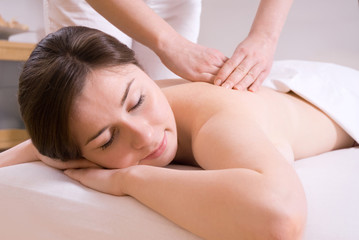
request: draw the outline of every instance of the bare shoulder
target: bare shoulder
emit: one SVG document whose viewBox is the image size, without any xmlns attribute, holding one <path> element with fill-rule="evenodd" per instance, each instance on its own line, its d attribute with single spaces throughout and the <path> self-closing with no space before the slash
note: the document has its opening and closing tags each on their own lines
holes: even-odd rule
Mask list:
<svg viewBox="0 0 359 240">
<path fill-rule="evenodd" d="M 155 80 L 155 83 L 161 88 L 165 88 L 178 85 L 188 83 L 190 83 L 190 81 L 183 79 L 177 78 L 179 79 L 169 79 Z"/>
<path fill-rule="evenodd" d="M 164 91 L 180 124 L 183 123 L 187 130 L 191 130 L 194 135 L 206 126 L 210 126 L 206 122 L 211 122 L 211 128 L 220 130 L 231 123 L 231 127 L 226 134 L 231 135 L 231 133 L 242 137 L 247 140 L 254 139 L 254 131 L 261 132 L 266 139 L 280 152 L 286 152 L 283 154 L 296 159 L 310 156 L 338 148 L 346 147 L 352 144 L 353 140 L 331 119 L 324 113 L 317 108 L 296 95 L 292 93 L 287 94 L 263 87 L 259 91 L 254 93 L 246 91 L 242 91 L 230 90 L 204 83 L 188 83 L 164 89 Z M 249 129 L 253 129 L 245 135 L 241 134 Z M 232 136 L 223 136 L 230 140 Z M 215 119 L 221 119 L 219 122 Z"/>
<path fill-rule="evenodd" d="M 267 134 L 266 125 L 268 111 L 263 93 L 240 92 L 235 90 L 230 90 L 204 83 L 191 83 L 164 89 L 164 91 L 169 100 L 175 116 L 179 131 L 179 141 L 186 139 L 185 142 L 191 142 L 191 146 L 187 146 L 191 151 L 198 164 L 205 169 L 215 169 L 235 167 L 240 167 L 259 170 L 266 165 L 262 161 L 279 161 L 283 160 L 282 156 L 278 153 Z"/>
<path fill-rule="evenodd" d="M 242 91 L 232 90 L 206 83 L 200 82 L 189 82 L 191 83 L 180 84 L 164 88 L 162 90 L 170 101 L 182 102 L 184 100 L 190 101 L 193 105 L 197 103 L 203 106 L 208 104 L 208 107 L 212 106 L 221 105 L 221 109 L 231 106 L 237 108 L 242 106 L 240 105 L 251 105 L 257 102 L 255 99 L 258 98 L 257 94 L 252 93 L 247 91 Z"/>
</svg>

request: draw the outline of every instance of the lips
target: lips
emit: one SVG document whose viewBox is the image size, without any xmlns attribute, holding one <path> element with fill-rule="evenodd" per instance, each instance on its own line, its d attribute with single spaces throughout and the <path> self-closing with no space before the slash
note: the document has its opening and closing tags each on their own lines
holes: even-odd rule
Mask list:
<svg viewBox="0 0 359 240">
<path fill-rule="evenodd" d="M 165 151 L 167 144 L 166 132 L 165 134 L 164 132 L 164 136 L 162 140 L 162 141 L 156 150 L 155 150 L 144 158 L 143 160 L 148 160 L 156 158 L 160 156 Z"/>
</svg>

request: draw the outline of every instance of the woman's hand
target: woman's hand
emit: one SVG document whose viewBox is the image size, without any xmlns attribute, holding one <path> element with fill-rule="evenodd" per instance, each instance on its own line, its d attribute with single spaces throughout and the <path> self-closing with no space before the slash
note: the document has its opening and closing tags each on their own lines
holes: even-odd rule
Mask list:
<svg viewBox="0 0 359 240">
<path fill-rule="evenodd" d="M 237 47 L 233 55 L 223 66 L 219 71 L 213 83 L 217 85 L 232 89 L 256 91 L 263 82 L 269 73 L 272 65 L 274 53 L 275 53 L 276 43 L 268 39 L 255 36 L 249 36 L 242 42 Z"/>
<path fill-rule="evenodd" d="M 123 176 L 128 169 L 113 169 L 113 170 L 94 168 L 89 168 L 85 169 L 68 169 L 63 172 L 71 178 L 79 182 L 85 186 L 104 193 L 120 196 L 126 195 L 121 185 L 123 184 Z"/>
<path fill-rule="evenodd" d="M 50 158 L 39 153 L 37 149 L 33 146 L 33 153 L 35 157 L 35 159 L 37 159 L 41 161 L 47 165 L 54 168 L 62 170 L 76 168 L 91 168 L 98 167 L 99 169 L 99 166 L 93 163 L 86 159 L 78 159 L 63 161 L 59 159 L 56 159 Z"/>
<path fill-rule="evenodd" d="M 166 41 L 166 44 L 159 49 L 156 53 L 160 58 L 163 63 L 173 72 L 183 78 L 192 81 L 200 81 L 213 83 L 214 78 L 220 69 L 227 59 L 220 51 L 197 44 L 194 43 L 178 35 L 170 40 Z"/>
</svg>

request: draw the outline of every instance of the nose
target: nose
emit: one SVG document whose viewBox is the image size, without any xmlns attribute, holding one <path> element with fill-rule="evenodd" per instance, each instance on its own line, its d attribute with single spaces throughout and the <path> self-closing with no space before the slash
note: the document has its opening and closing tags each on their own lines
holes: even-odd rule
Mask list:
<svg viewBox="0 0 359 240">
<path fill-rule="evenodd" d="M 135 149 L 141 149 L 150 145 L 153 141 L 154 134 L 154 130 L 153 126 L 146 121 L 141 119 L 133 121 L 132 121 L 127 124 L 128 126 L 128 135 L 131 147 Z"/>
</svg>

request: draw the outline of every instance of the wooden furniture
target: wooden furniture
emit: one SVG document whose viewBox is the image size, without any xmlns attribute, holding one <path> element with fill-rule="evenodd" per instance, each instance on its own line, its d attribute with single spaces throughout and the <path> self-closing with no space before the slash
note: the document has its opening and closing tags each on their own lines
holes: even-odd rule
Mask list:
<svg viewBox="0 0 359 240">
<path fill-rule="evenodd" d="M 0 41 L 0 60 L 11 61 L 26 61 L 33 49 L 34 49 L 35 45 L 30 43 L 24 43 L 12 42 L 1 40 Z"/>
<path fill-rule="evenodd" d="M 0 151 L 3 150 L 5 150 L 14 146 L 24 141 L 29 138 L 28 133 L 23 129 L 0 129 Z"/>
<path fill-rule="evenodd" d="M 25 43 L 11 42 L 3 40 L 0 40 L 0 60 L 5 61 L 26 61 L 34 48 L 36 44 Z M 25 129 L 0 129 L 0 151 L 7 149 L 14 146 L 30 137 L 28 135 Z"/>
</svg>

